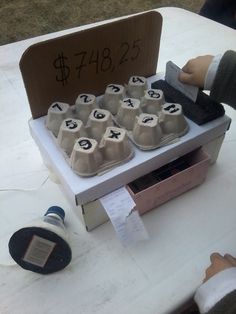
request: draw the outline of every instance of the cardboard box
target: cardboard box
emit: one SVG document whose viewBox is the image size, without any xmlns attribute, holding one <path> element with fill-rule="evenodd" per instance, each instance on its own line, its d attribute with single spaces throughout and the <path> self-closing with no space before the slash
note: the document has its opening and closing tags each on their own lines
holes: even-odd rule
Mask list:
<svg viewBox="0 0 236 314">
<path fill-rule="evenodd" d="M 136 208 L 141 215 L 157 207 L 171 199 L 187 191 L 200 184 L 205 180 L 211 160 L 210 156 L 201 149 L 199 149 L 181 157 L 162 167 L 126 185 L 128 191 L 136 204 Z M 95 201 L 82 205 L 82 216 L 87 230 L 90 231 L 93 229 L 109 220 L 104 208 L 99 200 L 95 200 Z"/>
<path fill-rule="evenodd" d="M 50 169 L 55 173 L 61 183 L 63 190 L 74 207 L 93 201 L 104 195 L 109 193 L 150 172 L 200 147 L 210 147 L 210 155 L 217 155 L 221 144 L 217 146 L 212 145 L 216 139 L 223 137 L 230 124 L 230 120 L 226 115 L 209 123 L 199 126 L 188 119 L 189 129 L 188 133 L 172 144 L 164 146 L 152 151 L 142 151 L 134 146 L 135 156 L 128 162 L 115 167 L 101 175 L 86 178 L 81 177 L 74 173 L 65 159 L 48 130 L 45 127 L 45 117 L 34 119 L 29 121 L 31 134 L 38 146 L 45 162 Z"/>
<path fill-rule="evenodd" d="M 217 140 L 217 145 L 213 145 L 218 138 L 222 139 L 230 124 L 230 118 L 225 116 L 200 126 L 188 120 L 189 132 L 174 143 L 148 152 L 140 150 L 134 147 L 135 155 L 133 159 L 126 163 L 114 168 L 100 176 L 86 178 L 80 177 L 74 173 L 58 148 L 50 133 L 45 127 L 45 116 L 51 103 L 57 101 L 66 102 L 73 105 L 79 93 L 91 93 L 97 96 L 103 94 L 106 86 L 110 83 L 123 84 L 127 83 L 130 76 L 135 75 L 144 76 L 148 78 L 149 85 L 154 81 L 160 78 L 156 74 L 162 23 L 162 17 L 157 11 L 151 11 L 115 21 L 67 35 L 35 44 L 28 48 L 23 55 L 20 62 L 20 66 L 32 114 L 32 118 L 29 122 L 30 131 L 41 152 L 44 161 L 57 177 L 64 192 L 77 212 L 81 211 L 80 206 L 94 201 L 106 194 L 139 178 L 200 147 L 207 147 L 213 157 L 213 162 L 216 158 L 222 142 Z M 84 216 L 89 230 L 107 220 L 106 214 L 93 204 L 91 209 Z"/>
</svg>

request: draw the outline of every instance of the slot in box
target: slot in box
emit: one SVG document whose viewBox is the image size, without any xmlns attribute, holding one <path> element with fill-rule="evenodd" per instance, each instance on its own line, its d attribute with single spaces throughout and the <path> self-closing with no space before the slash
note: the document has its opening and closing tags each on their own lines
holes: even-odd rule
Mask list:
<svg viewBox="0 0 236 314">
<path fill-rule="evenodd" d="M 197 149 L 147 174 L 133 181 L 126 185 L 128 191 L 136 204 L 136 208 L 141 215 L 157 207 L 171 199 L 201 184 L 205 180 L 211 159 L 209 155 L 201 149 Z M 96 200 L 83 205 L 82 208 L 83 219 L 87 230 L 89 231 L 103 223 L 108 222 L 108 217 L 100 201 Z"/>
<path fill-rule="evenodd" d="M 181 194 L 202 183 L 205 179 L 210 161 L 210 157 L 201 149 L 183 156 L 172 162 L 134 181 L 127 185 L 127 189 L 136 203 L 136 207 L 140 214 L 143 214 L 152 209 L 159 206 L 163 203 Z"/>
</svg>

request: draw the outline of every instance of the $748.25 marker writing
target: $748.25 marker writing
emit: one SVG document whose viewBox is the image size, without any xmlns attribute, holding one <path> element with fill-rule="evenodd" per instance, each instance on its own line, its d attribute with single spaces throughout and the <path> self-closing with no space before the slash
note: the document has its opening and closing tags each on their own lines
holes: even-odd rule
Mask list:
<svg viewBox="0 0 236 314">
<path fill-rule="evenodd" d="M 69 82 L 70 77 L 76 75 L 77 79 L 82 79 L 87 67 L 92 67 L 97 75 L 107 72 L 110 73 L 120 69 L 120 67 L 128 63 L 136 61 L 139 57 L 141 52 L 141 39 L 137 39 L 130 42 L 122 42 L 116 49 L 114 48 L 105 47 L 100 49 L 83 50 L 74 53 L 71 57 L 67 56 L 62 52 L 58 53 L 57 57 L 53 61 L 53 66 L 55 70 L 55 77 L 56 81 L 64 86 Z"/>
</svg>

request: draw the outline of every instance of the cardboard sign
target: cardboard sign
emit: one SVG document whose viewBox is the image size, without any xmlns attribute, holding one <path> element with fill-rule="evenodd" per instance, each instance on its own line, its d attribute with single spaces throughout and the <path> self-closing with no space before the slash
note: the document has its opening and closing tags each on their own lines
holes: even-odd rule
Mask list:
<svg viewBox="0 0 236 314">
<path fill-rule="evenodd" d="M 162 17 L 158 12 L 154 11 L 149 12 L 137 15 L 67 35 L 35 44 L 29 47 L 24 53 L 20 62 L 20 67 L 26 90 L 33 118 L 37 118 L 47 114 L 47 110 L 52 103 L 56 101 L 66 102 L 73 105 L 79 93 L 90 93 L 97 96 L 103 94 L 107 85 L 111 83 L 118 84 L 123 84 L 127 83 L 130 76 L 135 75 L 148 77 L 156 73 L 162 23 Z"/>
</svg>

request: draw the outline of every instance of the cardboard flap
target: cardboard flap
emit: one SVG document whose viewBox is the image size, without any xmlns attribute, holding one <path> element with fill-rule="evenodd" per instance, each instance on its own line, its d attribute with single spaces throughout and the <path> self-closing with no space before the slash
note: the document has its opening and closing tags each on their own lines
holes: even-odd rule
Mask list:
<svg viewBox="0 0 236 314">
<path fill-rule="evenodd" d="M 123 84 L 127 83 L 130 76 L 134 75 L 138 75 L 147 77 L 155 74 L 157 65 L 162 23 L 162 17 L 157 11 L 152 11 L 137 15 L 67 35 L 35 44 L 29 47 L 24 53 L 20 61 L 20 67 L 26 90 L 33 118 L 37 118 L 47 114 L 47 111 L 52 102 L 59 101 L 66 102 L 73 105 L 79 93 L 91 93 L 97 96 L 104 93 L 106 85 L 112 83 L 119 84 Z"/>
</svg>

